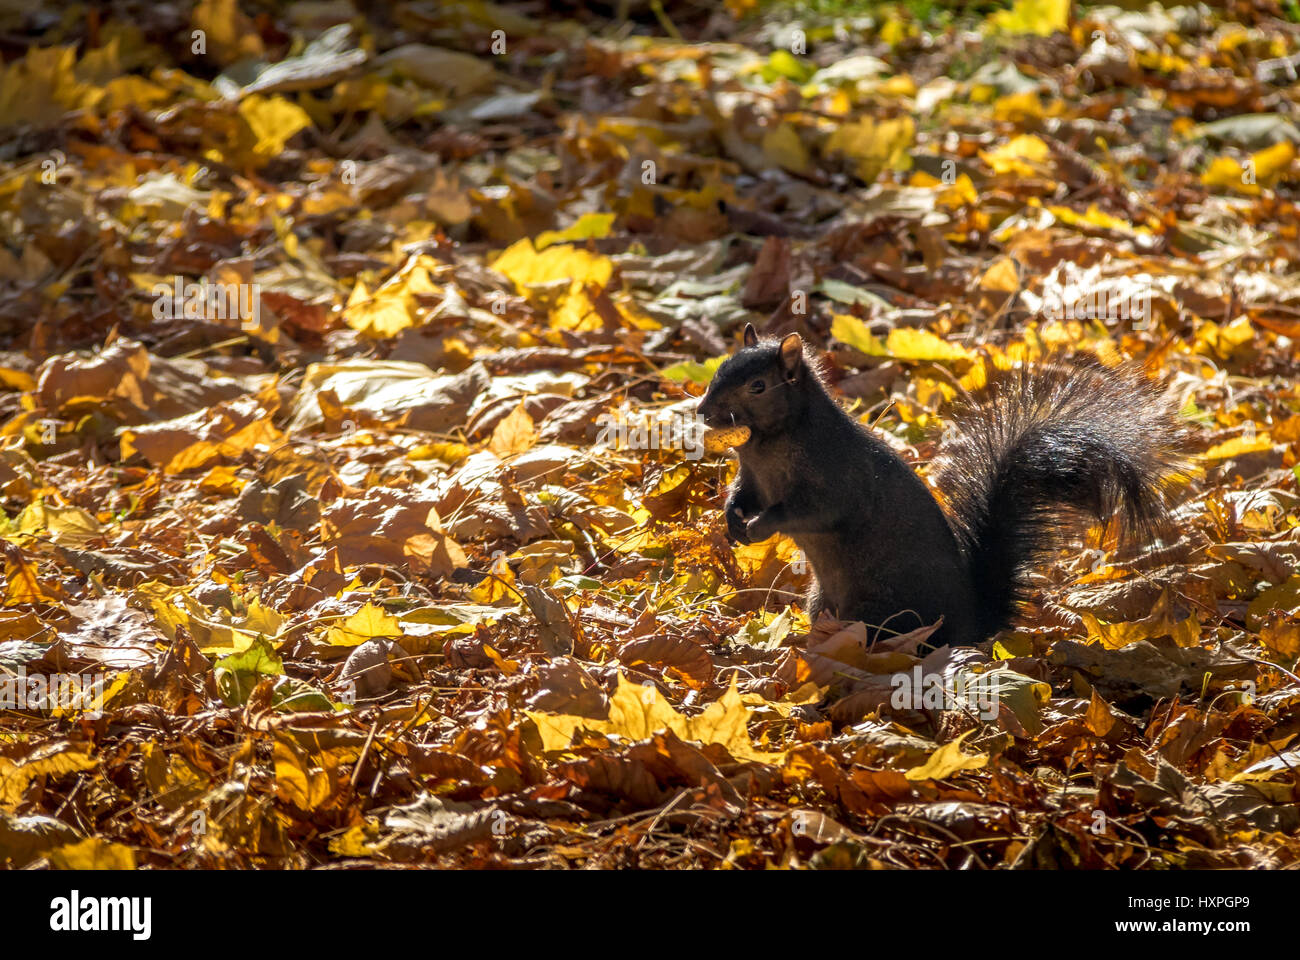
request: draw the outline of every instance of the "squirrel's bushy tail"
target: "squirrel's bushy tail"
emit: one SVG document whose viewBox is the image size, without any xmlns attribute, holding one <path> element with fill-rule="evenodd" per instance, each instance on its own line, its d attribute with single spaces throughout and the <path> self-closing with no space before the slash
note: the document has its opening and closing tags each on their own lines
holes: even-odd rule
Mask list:
<svg viewBox="0 0 1300 960">
<path fill-rule="evenodd" d="M 1007 626 L 1026 590 L 1026 575 L 1030 568 L 1060 546 L 1073 521 L 1086 517 L 1119 525 L 1119 532 L 1153 538 L 1165 527 L 1170 476 L 1183 467 L 1178 429 L 1171 410 L 1141 374 L 1131 369 L 1112 370 L 1092 362 L 1054 360 L 994 376 L 979 403 L 954 419 L 956 430 L 942 445 L 935 482 L 947 501 L 949 518 L 968 562 L 987 636 Z"/>
</svg>

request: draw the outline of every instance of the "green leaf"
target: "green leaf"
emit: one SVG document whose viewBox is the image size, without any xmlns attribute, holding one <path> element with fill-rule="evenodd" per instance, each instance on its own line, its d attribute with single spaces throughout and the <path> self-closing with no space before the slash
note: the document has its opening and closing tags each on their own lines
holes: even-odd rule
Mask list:
<svg viewBox="0 0 1300 960">
<path fill-rule="evenodd" d="M 275 685 L 272 695 L 272 704 L 276 709 L 298 711 L 332 711 L 340 708 L 329 699 L 324 693 L 305 681 L 295 678 L 285 677 Z"/>
<path fill-rule="evenodd" d="M 603 585 L 599 580 L 587 576 L 577 575 L 558 578 L 552 585 L 553 589 L 563 592 L 569 592 L 586 590 L 590 591 L 602 589 Z"/>
<path fill-rule="evenodd" d="M 703 363 L 692 361 L 686 361 L 674 365 L 660 371 L 660 375 L 666 379 L 676 382 L 690 381 L 706 386 L 712 379 L 717 370 L 728 357 L 724 355 L 707 360 Z"/>
<path fill-rule="evenodd" d="M 864 322 L 857 318 L 846 314 L 838 314 L 833 317 L 831 332 L 833 337 L 865 354 L 872 356 L 886 356 L 887 352 L 885 345 L 872 334 Z"/>
<path fill-rule="evenodd" d="M 572 226 L 560 231 L 545 231 L 538 235 L 534 242 L 535 249 L 539 251 L 554 243 L 573 242 L 597 238 L 603 238 L 608 236 L 615 218 L 614 213 L 585 213 Z"/>
<path fill-rule="evenodd" d="M 814 293 L 819 293 L 835 301 L 851 305 L 859 304 L 865 307 L 873 308 L 892 309 L 892 305 L 882 297 L 843 281 L 832 279 L 824 279 L 812 287 Z"/>
<path fill-rule="evenodd" d="M 406 612 L 399 618 L 402 622 L 448 626 L 468 624 L 472 625 L 497 619 L 503 612 L 500 607 L 481 604 L 466 603 L 420 607 Z"/>
<path fill-rule="evenodd" d="M 239 706 L 245 702 L 262 676 L 280 676 L 284 674 L 282 662 L 265 636 L 259 636 L 246 650 L 220 659 L 214 666 L 214 675 L 219 693 L 228 706 Z"/>
<path fill-rule="evenodd" d="M 268 675 L 282 675 L 284 671 L 282 662 L 268 640 L 263 636 L 259 636 L 246 650 L 228 656 L 218 660 L 214 666 L 214 670 L 226 670 L 232 672 L 257 673 Z"/>
<path fill-rule="evenodd" d="M 787 78 L 798 83 L 804 83 L 816 72 L 815 68 L 801 61 L 788 51 L 779 49 L 772 52 L 767 65 L 763 72 L 764 79 L 770 81 L 775 80 L 778 76 Z"/>
<path fill-rule="evenodd" d="M 786 607 L 780 614 L 774 617 L 768 614 L 758 616 L 748 621 L 731 639 L 731 643 L 742 643 L 765 650 L 773 650 L 779 648 L 782 642 L 792 629 L 793 621 L 790 608 Z"/>
</svg>

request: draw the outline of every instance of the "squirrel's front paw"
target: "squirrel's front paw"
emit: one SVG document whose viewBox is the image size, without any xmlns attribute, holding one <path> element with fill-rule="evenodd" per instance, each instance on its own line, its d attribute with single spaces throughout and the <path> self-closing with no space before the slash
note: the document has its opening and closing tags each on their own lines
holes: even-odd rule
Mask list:
<svg viewBox="0 0 1300 960">
<path fill-rule="evenodd" d="M 775 531 L 766 520 L 765 515 L 761 514 L 749 519 L 746 524 L 746 543 L 757 543 L 769 538 Z"/>
<path fill-rule="evenodd" d="M 752 542 L 749 536 L 747 522 L 739 508 L 732 508 L 726 512 L 727 526 L 727 535 L 729 539 L 740 544 L 748 544 Z"/>
</svg>

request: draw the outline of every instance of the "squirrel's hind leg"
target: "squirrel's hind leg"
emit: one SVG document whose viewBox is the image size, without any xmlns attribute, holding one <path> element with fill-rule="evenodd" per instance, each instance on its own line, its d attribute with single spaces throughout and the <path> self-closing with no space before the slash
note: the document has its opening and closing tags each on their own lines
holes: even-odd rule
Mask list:
<svg viewBox="0 0 1300 960">
<path fill-rule="evenodd" d="M 810 625 L 815 622 L 825 608 L 825 603 L 822 595 L 821 586 L 815 574 L 813 574 L 807 592 L 805 600 L 805 607 L 807 611 Z"/>
</svg>

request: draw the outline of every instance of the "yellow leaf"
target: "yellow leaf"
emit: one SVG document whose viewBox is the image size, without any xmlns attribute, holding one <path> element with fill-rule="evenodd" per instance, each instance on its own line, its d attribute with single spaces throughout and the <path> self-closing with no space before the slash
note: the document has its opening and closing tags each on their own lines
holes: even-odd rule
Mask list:
<svg viewBox="0 0 1300 960">
<path fill-rule="evenodd" d="M 998 11 L 989 16 L 985 23 L 985 33 L 1030 34 L 1040 36 L 1049 36 L 1055 32 L 1069 30 L 1070 0 L 1016 0 L 1010 10 Z"/>
<path fill-rule="evenodd" d="M 1225 156 L 1215 158 L 1208 169 L 1201 175 L 1201 182 L 1207 186 L 1214 186 L 1244 191 L 1244 168 L 1242 164 L 1230 157 Z"/>
<path fill-rule="evenodd" d="M 283 623 L 284 616 L 273 607 L 264 605 L 258 598 L 254 597 L 247 600 L 247 604 L 244 614 L 238 621 L 243 629 L 270 636 L 277 635 Z"/>
<path fill-rule="evenodd" d="M 1284 174 L 1291 165 L 1296 156 L 1296 146 L 1291 142 L 1285 140 L 1252 154 L 1251 158 L 1254 164 L 1256 178 L 1262 184 L 1271 185 Z"/>
<path fill-rule="evenodd" d="M 873 183 L 884 170 L 908 170 L 912 164 L 910 152 L 915 136 L 915 125 L 911 117 L 906 115 L 895 119 L 879 121 L 866 117 L 854 123 L 843 124 L 835 129 L 823 148 L 824 156 L 840 154 L 855 162 L 855 174 L 866 183 Z"/>
<path fill-rule="evenodd" d="M 1115 650 L 1143 640 L 1168 636 L 1180 647 L 1192 646 L 1199 640 L 1201 632 L 1200 622 L 1194 613 L 1183 620 L 1175 620 L 1169 593 L 1164 591 L 1150 614 L 1141 620 L 1117 623 L 1106 623 L 1087 611 L 1079 611 L 1079 615 L 1087 629 L 1090 643 L 1093 638 L 1097 638 L 1105 649 Z"/>
<path fill-rule="evenodd" d="M 239 8 L 237 0 L 200 0 L 191 13 L 191 23 L 196 30 L 202 31 L 202 40 L 220 64 L 224 65 L 242 58 L 259 58 L 264 52 L 260 34 L 255 24 Z"/>
<path fill-rule="evenodd" d="M 363 607 L 342 623 L 333 627 L 327 632 L 325 640 L 331 645 L 344 646 L 355 646 L 377 637 L 390 638 L 399 638 L 404 635 L 399 620 L 381 607 L 368 601 Z"/>
<path fill-rule="evenodd" d="M 494 648 L 490 644 L 484 643 L 483 648 L 484 652 L 488 657 L 501 671 L 504 675 L 511 676 L 519 672 L 520 666 L 518 661 L 506 658 L 502 655 Z"/>
<path fill-rule="evenodd" d="M 129 74 L 115 78 L 107 83 L 104 88 L 104 95 L 99 104 L 100 109 L 110 111 L 136 106 L 144 110 L 172 99 L 172 92 L 137 75 Z"/>
<path fill-rule="evenodd" d="M 184 627 L 191 635 L 195 643 L 204 653 L 226 655 L 245 651 L 255 642 L 260 631 L 246 629 L 244 625 L 218 619 L 230 615 L 218 610 L 210 610 L 178 589 L 166 588 L 152 590 L 142 587 L 142 591 L 151 596 L 155 622 L 168 640 L 175 640 L 178 628 Z"/>
<path fill-rule="evenodd" d="M 1197 328 L 1195 336 L 1201 352 L 1211 351 L 1225 359 L 1229 358 L 1241 347 L 1252 342 L 1255 336 L 1255 330 L 1248 317 L 1241 316 L 1229 324 L 1222 326 L 1208 321 Z"/>
<path fill-rule="evenodd" d="M 76 56 L 75 45 L 64 46 L 28 49 L 24 57 L 9 64 L 0 74 L 0 126 L 11 127 L 27 124 L 45 127 L 59 122 L 64 111 L 92 106 L 101 94 L 92 84 L 81 82 L 73 72 Z"/>
<path fill-rule="evenodd" d="M 512 588 L 516 581 L 514 573 L 508 563 L 506 555 L 502 554 L 494 558 L 490 571 L 490 576 L 485 577 L 481 582 L 469 591 L 469 599 L 478 604 L 494 604 L 514 600 L 518 595 Z"/>
<path fill-rule="evenodd" d="M 5 565 L 6 584 L 4 596 L 4 604 L 11 605 L 54 602 L 65 598 L 64 591 L 58 583 L 52 580 L 42 580 L 35 565 L 29 561 L 16 548 L 6 554 Z"/>
<path fill-rule="evenodd" d="M 616 691 L 610 700 L 608 720 L 594 720 L 583 716 L 554 715 L 530 711 L 524 711 L 536 724 L 546 751 L 562 750 L 570 745 L 574 733 L 581 728 L 608 735 L 616 735 L 629 740 L 646 740 L 661 730 L 669 730 L 684 740 L 721 745 L 736 759 L 768 763 L 777 763 L 784 754 L 760 751 L 753 746 L 747 728 L 750 712 L 738 692 L 734 675 L 727 692 L 697 716 L 688 718 L 677 712 L 652 683 L 641 685 L 630 682 L 620 672 Z"/>
<path fill-rule="evenodd" d="M 527 412 L 524 403 L 520 404 L 496 426 L 488 442 L 487 449 L 499 457 L 504 457 L 526 451 L 532 447 L 537 437 L 533 421 Z"/>
<path fill-rule="evenodd" d="M 1284 614 L 1264 619 L 1259 631 L 1260 641 L 1275 662 L 1294 662 L 1300 655 L 1300 623 Z"/>
<path fill-rule="evenodd" d="M 245 453 L 259 446 L 272 447 L 281 439 L 281 433 L 272 423 L 270 413 L 260 405 L 257 396 L 245 395 L 174 419 L 142 424 L 122 432 L 120 440 L 122 460 L 138 453 L 166 473 L 175 474 L 206 467 L 221 459 L 238 459 Z"/>
<path fill-rule="evenodd" d="M 538 235 L 535 242 L 536 249 L 540 251 L 553 244 L 574 241 L 607 237 L 612 227 L 615 217 L 613 213 L 593 213 L 584 213 L 574 224 L 563 230 L 557 231 L 545 231 Z"/>
<path fill-rule="evenodd" d="M 972 755 L 963 754 L 959 746 L 974 730 L 967 730 L 954 740 L 943 745 L 930 756 L 925 763 L 906 771 L 905 778 L 912 781 L 933 780 L 942 780 L 960 771 L 981 769 L 986 766 L 989 758 L 986 754 Z"/>
<path fill-rule="evenodd" d="M 38 777 L 47 776 L 55 777 L 79 771 L 92 769 L 98 764 L 98 760 L 89 756 L 89 745 L 84 744 L 76 746 L 67 745 L 49 753 L 17 763 L 0 757 L 0 807 L 13 811 L 21 801 L 30 781 Z"/>
<path fill-rule="evenodd" d="M 680 735 L 686 721 L 662 695 L 655 684 L 649 683 L 642 685 L 633 684 L 620 674 L 618 685 L 614 695 L 611 699 L 607 725 L 601 732 L 615 734 L 633 741 L 648 739 L 658 730 L 668 729 Z"/>
<path fill-rule="evenodd" d="M 363 334 L 380 338 L 389 338 L 414 325 L 411 299 L 399 291 L 377 292 L 372 296 L 363 280 L 357 280 L 344 311 L 344 318 L 349 326 Z"/>
<path fill-rule="evenodd" d="M 1023 634 L 1016 634 L 1012 633 L 1004 636 L 1001 640 L 995 641 L 993 648 L 993 655 L 995 660 L 1001 660 L 1032 656 L 1033 646 L 1031 638 Z"/>
<path fill-rule="evenodd" d="M 919 33 L 918 25 L 896 14 L 887 17 L 879 31 L 880 40 L 892 47 L 896 47 L 909 38 L 915 36 Z"/>
<path fill-rule="evenodd" d="M 1247 626 L 1251 629 L 1259 629 L 1273 609 L 1281 611 L 1289 618 L 1300 616 L 1300 576 L 1292 576 L 1287 580 L 1266 589 L 1251 601 L 1247 608 Z"/>
<path fill-rule="evenodd" d="M 1080 214 L 1070 208 L 1059 206 L 1051 206 L 1047 208 L 1056 219 L 1069 226 L 1096 228 L 1132 236 L 1152 233 L 1148 227 L 1136 227 L 1127 221 L 1106 213 L 1093 202 L 1085 213 Z"/>
<path fill-rule="evenodd" d="M 851 315 L 838 314 L 833 316 L 831 331 L 834 338 L 869 356 L 884 356 L 887 352 L 884 344 L 875 336 L 870 331 L 863 321 Z"/>
<path fill-rule="evenodd" d="M 997 293 L 1010 294 L 1017 292 L 1020 288 L 1020 277 L 1014 260 L 1009 257 L 1004 257 L 995 262 L 981 277 L 978 285 L 981 290 Z"/>
<path fill-rule="evenodd" d="M 106 705 L 127 686 L 131 678 L 131 671 L 123 670 L 116 674 L 109 685 L 87 699 L 79 705 L 68 709 L 58 708 L 51 712 L 57 716 L 101 714 Z"/>
<path fill-rule="evenodd" d="M 502 273 L 515 284 L 517 291 L 535 304 L 549 307 L 551 324 L 558 329 L 583 330 L 598 329 L 601 323 L 590 302 L 585 290 L 587 283 L 603 290 L 612 276 L 613 262 L 608 258 L 567 244 L 551 246 L 539 252 L 527 237 L 506 249 L 492 264 L 492 268 Z M 554 290 L 557 285 L 562 288 L 558 294 Z"/>
<path fill-rule="evenodd" d="M 906 74 L 901 74 L 889 78 L 880 83 L 873 91 L 874 96 L 904 98 L 916 97 L 918 89 L 912 77 Z"/>
<path fill-rule="evenodd" d="M 737 689 L 736 674 L 732 673 L 731 685 L 723 696 L 709 705 L 703 712 L 687 720 L 685 737 L 706 744 L 716 743 L 725 747 L 732 756 L 739 760 L 751 759 L 761 762 L 771 762 L 784 754 L 768 753 L 754 749 L 748 733 L 747 725 L 750 711 L 743 702 Z"/>
<path fill-rule="evenodd" d="M 971 178 L 965 173 L 961 174 L 950 184 L 921 171 L 912 174 L 909 185 L 937 190 L 936 205 L 952 210 L 977 203 L 979 198 Z"/>
<path fill-rule="evenodd" d="M 13 390 L 24 391 L 35 391 L 37 384 L 33 376 L 26 371 L 5 365 L 0 365 L 0 385 Z"/>
<path fill-rule="evenodd" d="M 946 363 L 956 361 L 969 361 L 973 357 L 966 349 L 956 344 L 949 343 L 942 338 L 928 331 L 914 328 L 895 328 L 890 330 L 886 344 L 888 354 L 898 359 L 904 360 Z"/>
<path fill-rule="evenodd" d="M 1026 177 L 1042 176 L 1046 171 L 1051 154 L 1050 148 L 1044 141 L 1034 135 L 1025 134 L 1014 138 L 1002 146 L 990 151 L 980 151 L 980 157 L 997 174 L 1007 174 Z"/>
<path fill-rule="evenodd" d="M 1023 125 L 1028 120 L 1041 120 L 1046 114 L 1042 103 L 1037 93 L 1031 90 L 996 98 L 993 104 L 994 120 L 1001 122 L 1011 122 Z"/>
<path fill-rule="evenodd" d="M 352 825 L 344 834 L 329 841 L 329 850 L 337 856 L 348 858 L 374 856 L 373 843 L 380 838 L 378 824 L 368 819 L 365 823 Z"/>
<path fill-rule="evenodd" d="M 1241 194 L 1258 195 L 1262 187 L 1271 187 L 1289 170 L 1296 156 L 1296 148 L 1290 141 L 1283 141 L 1252 154 L 1243 164 L 1228 156 L 1215 158 L 1201 178 L 1203 185 L 1229 189 Z"/>
<path fill-rule="evenodd" d="M 103 534 L 103 527 L 96 518 L 87 511 L 76 506 L 54 504 L 43 502 L 46 528 L 51 533 L 53 542 L 79 547 Z"/>
<path fill-rule="evenodd" d="M 593 283 L 603 288 L 612 276 L 613 264 L 609 258 L 569 245 L 551 246 L 540 252 L 535 249 L 531 240 L 526 237 L 505 250 L 490 266 L 512 281 L 521 295 L 528 295 L 530 286 L 544 285 L 567 279 L 573 284 Z"/>
<path fill-rule="evenodd" d="M 237 468 L 227 465 L 219 465 L 211 468 L 198 482 L 199 489 L 204 493 L 220 495 L 230 497 L 237 496 L 248 481 L 237 476 Z"/>
<path fill-rule="evenodd" d="M 810 160 L 807 150 L 793 125 L 787 122 L 776 125 L 765 133 L 762 143 L 763 152 L 770 163 L 795 173 L 805 172 L 809 166 Z"/>
<path fill-rule="evenodd" d="M 283 153 L 287 141 L 299 131 L 311 126 L 311 119 L 303 109 L 281 97 L 273 96 L 265 98 L 252 94 L 241 101 L 238 110 L 252 132 L 256 141 L 254 150 L 260 157 L 271 159 Z"/>
<path fill-rule="evenodd" d="M 175 810 L 204 793 L 211 785 L 209 778 L 177 752 L 169 753 L 156 742 L 146 742 L 140 748 L 144 759 L 143 770 L 146 784 L 156 800 L 170 810 Z"/>
<path fill-rule="evenodd" d="M 136 866 L 134 851 L 129 846 L 104 840 L 97 837 L 89 837 L 84 840 L 56 848 L 48 854 L 48 858 L 55 869 L 68 870 L 134 870 Z"/>
<path fill-rule="evenodd" d="M 558 298 L 557 304 L 550 312 L 550 325 L 556 329 L 583 332 L 601 329 L 602 321 L 585 289 L 575 286 L 566 294 Z"/>
<path fill-rule="evenodd" d="M 1198 459 L 1204 461 L 1211 461 L 1228 459 L 1245 454 L 1273 449 L 1273 443 L 1268 434 L 1261 433 L 1250 439 L 1243 437 L 1236 437 L 1216 445 L 1198 455 Z"/>
<path fill-rule="evenodd" d="M 289 738 L 277 736 L 273 750 L 277 796 L 302 810 L 310 812 L 328 799 L 332 793 L 330 778 L 326 771 L 312 762 L 313 757 Z"/>
</svg>

